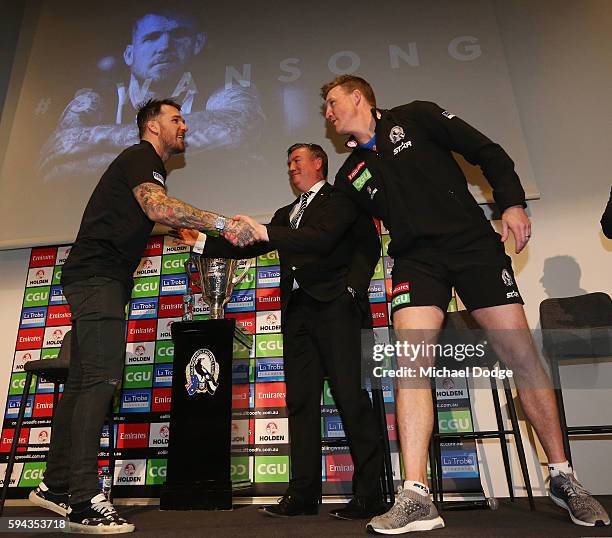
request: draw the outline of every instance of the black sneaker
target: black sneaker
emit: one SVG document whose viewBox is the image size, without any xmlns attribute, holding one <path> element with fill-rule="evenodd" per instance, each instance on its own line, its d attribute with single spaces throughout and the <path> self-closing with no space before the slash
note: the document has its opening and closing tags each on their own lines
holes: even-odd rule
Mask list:
<svg viewBox="0 0 612 538">
<path fill-rule="evenodd" d="M 550 478 L 550 498 L 554 503 L 568 511 L 571 519 L 575 524 L 583 526 L 606 526 L 610 525 L 610 518 L 603 506 L 579 483 L 573 474 L 566 474 L 561 472 L 556 476 Z"/>
<path fill-rule="evenodd" d="M 369 519 L 387 512 L 388 508 L 381 498 L 368 498 L 359 496 L 355 496 L 348 504 L 343 507 L 331 510 L 328 515 L 343 520 L 348 520 Z"/>
<path fill-rule="evenodd" d="M 36 489 L 31 491 L 28 498 L 34 504 L 38 506 L 52 511 L 64 517 L 70 512 L 69 501 L 69 493 L 58 493 L 52 492 L 42 481 Z"/>
<path fill-rule="evenodd" d="M 301 515 L 318 515 L 318 501 L 305 502 L 290 495 L 284 495 L 277 504 L 265 506 L 259 508 L 260 513 L 273 517 L 289 517 Z"/>
<path fill-rule="evenodd" d="M 110 501 L 108 501 L 105 495 L 101 493 L 90 500 L 89 504 L 82 508 L 80 504 L 72 506 L 72 511 L 68 514 L 69 522 L 69 532 L 75 533 L 94 534 L 104 534 L 127 533 L 134 532 L 135 526 L 127 521 L 119 515 Z"/>
</svg>

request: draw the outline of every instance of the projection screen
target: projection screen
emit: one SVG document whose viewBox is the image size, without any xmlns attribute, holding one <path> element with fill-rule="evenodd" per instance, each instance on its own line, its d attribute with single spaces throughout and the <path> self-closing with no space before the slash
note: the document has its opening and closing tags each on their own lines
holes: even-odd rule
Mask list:
<svg viewBox="0 0 612 538">
<path fill-rule="evenodd" d="M 345 143 L 326 127 L 318 88 L 338 74 L 355 72 L 372 82 L 381 108 L 389 108 L 418 99 L 433 101 L 477 127 L 504 147 L 513 159 L 529 198 L 538 197 L 493 7 L 488 0 L 457 1 L 406 0 L 375 3 L 360 1 L 263 4 L 238 0 L 229 3 L 130 1 L 87 2 L 67 0 L 60 2 L 42 0 L 27 5 L 0 129 L 0 205 L 4 219 L 0 232 L 0 249 L 73 242 L 87 199 L 108 163 L 124 148 L 137 141 L 135 106 L 148 97 L 173 97 L 181 103 L 189 128 L 187 153 L 168 162 L 170 193 L 199 207 L 232 215 L 238 212 L 264 219 L 293 198 L 286 171 L 286 148 L 296 142 L 319 142 L 330 155 L 330 180 L 346 156 Z M 491 201 L 490 190 L 479 169 L 458 158 L 480 203 Z"/>
</svg>

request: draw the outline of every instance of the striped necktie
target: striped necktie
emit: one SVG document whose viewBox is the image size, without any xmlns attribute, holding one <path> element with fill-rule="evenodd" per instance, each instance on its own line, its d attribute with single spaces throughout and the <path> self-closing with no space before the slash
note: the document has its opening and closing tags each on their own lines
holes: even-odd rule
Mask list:
<svg viewBox="0 0 612 538">
<path fill-rule="evenodd" d="M 295 229 L 297 228 L 301 217 L 306 209 L 310 195 L 315 193 L 308 191 L 300 194 L 300 206 L 297 212 L 291 220 L 290 223 L 291 227 Z"/>
</svg>

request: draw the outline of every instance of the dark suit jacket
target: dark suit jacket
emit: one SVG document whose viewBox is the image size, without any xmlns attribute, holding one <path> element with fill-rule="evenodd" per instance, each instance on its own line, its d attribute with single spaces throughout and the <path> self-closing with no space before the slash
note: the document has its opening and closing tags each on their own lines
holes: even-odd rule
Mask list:
<svg viewBox="0 0 612 538">
<path fill-rule="evenodd" d="M 380 257 L 380 239 L 372 219 L 362 211 L 343 193 L 326 183 L 308 205 L 296 230 L 290 227 L 289 216 L 292 209 L 299 202 L 299 198 L 292 203 L 277 210 L 267 227 L 269 242 L 258 243 L 249 247 L 237 248 L 220 238 L 207 238 L 203 255 L 210 257 L 248 258 L 278 249 L 280 262 L 280 280 L 281 310 L 285 310 L 291 294 L 294 278 L 305 293 L 317 300 L 325 302 L 339 297 L 349 286 L 356 291 L 362 308 L 369 315 L 367 304 L 367 290 L 375 267 Z"/>
</svg>

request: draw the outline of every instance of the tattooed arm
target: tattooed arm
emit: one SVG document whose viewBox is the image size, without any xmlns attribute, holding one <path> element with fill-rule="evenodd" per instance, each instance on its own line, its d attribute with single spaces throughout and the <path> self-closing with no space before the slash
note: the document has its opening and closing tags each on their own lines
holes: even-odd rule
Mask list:
<svg viewBox="0 0 612 538">
<path fill-rule="evenodd" d="M 134 195 L 140 206 L 149 219 L 155 222 L 175 228 L 190 228 L 205 232 L 215 232 L 215 220 L 221 215 L 199 209 L 178 199 L 168 196 L 162 185 L 146 182 L 138 185 L 133 189 Z M 235 245 L 242 247 L 254 243 L 255 239 L 252 228 L 246 223 L 227 219 L 223 236 Z"/>
</svg>

